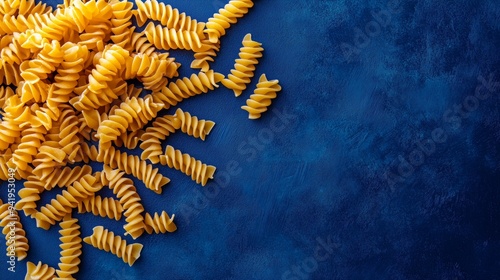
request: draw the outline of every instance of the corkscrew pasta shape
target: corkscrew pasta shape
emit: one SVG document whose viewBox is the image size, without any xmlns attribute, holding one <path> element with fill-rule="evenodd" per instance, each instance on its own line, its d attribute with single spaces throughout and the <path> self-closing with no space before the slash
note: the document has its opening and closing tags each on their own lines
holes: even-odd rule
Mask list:
<svg viewBox="0 0 500 280">
<path fill-rule="evenodd" d="M 183 112 L 179 107 L 176 111 L 175 116 L 176 119 L 179 123 L 180 128 L 182 132 L 195 137 L 196 138 L 200 138 L 201 140 L 205 140 L 205 138 L 210 132 L 214 126 L 216 122 L 204 120 L 200 120 L 195 116 L 191 116 L 191 114 L 187 112 Z"/>
<path fill-rule="evenodd" d="M 104 251 L 110 252 L 120 258 L 131 267 L 140 256 L 143 245 L 138 243 L 129 244 L 119 236 L 101 226 L 93 227 L 93 231 L 92 235 L 83 239 L 84 242 Z"/>
<path fill-rule="evenodd" d="M 81 213 L 90 212 L 97 216 L 106 217 L 110 219 L 120 220 L 122 215 L 123 209 L 122 205 L 121 205 L 120 201 L 114 199 L 110 197 L 104 198 L 98 195 L 96 196 L 91 196 L 79 202 L 78 207 L 78 212 Z"/>
<path fill-rule="evenodd" d="M 31 262 L 27 262 L 27 271 L 25 279 L 28 280 L 50 280 L 54 278 L 55 274 L 55 269 L 51 267 L 50 268 L 47 264 L 43 264 L 40 260 L 35 266 L 35 264 Z"/>
<path fill-rule="evenodd" d="M 212 179 L 216 169 L 215 166 L 205 164 L 186 153 L 183 154 L 180 150 L 175 150 L 172 146 L 168 145 L 165 150 L 165 154 L 160 156 L 160 163 L 180 171 L 185 174 L 192 177 L 190 178 L 200 185 L 205 186 L 208 180 L 208 179 Z"/>
<path fill-rule="evenodd" d="M 177 230 L 177 228 L 173 220 L 174 220 L 175 214 L 170 217 L 164 210 L 159 216 L 158 213 L 154 213 L 152 217 L 149 213 L 145 213 L 144 225 L 145 223 L 145 229 L 148 234 L 152 234 L 154 231 L 156 234 L 160 233 L 173 232 Z"/>
<path fill-rule="evenodd" d="M 222 84 L 233 91 L 236 97 L 240 96 L 242 92 L 246 89 L 247 84 L 251 83 L 251 79 L 254 75 L 255 67 L 258 63 L 258 58 L 262 57 L 262 50 L 263 52 L 262 44 L 258 42 L 252 40 L 251 34 L 247 34 L 242 41 L 243 46 L 244 47 L 240 48 L 239 58 L 235 60 L 234 69 L 231 70 L 231 72 L 226 79 L 222 80 Z"/>
<path fill-rule="evenodd" d="M 220 37 L 226 34 L 226 29 L 228 29 L 231 25 L 236 23 L 238 19 L 242 17 L 247 14 L 250 8 L 253 7 L 253 0 L 232 0 L 222 8 L 220 9 L 218 13 L 214 14 L 212 18 L 210 18 L 206 24 L 205 34 L 206 32 L 209 37 L 210 42 L 215 43 L 219 40 Z"/>
<path fill-rule="evenodd" d="M 80 259 L 82 244 L 82 240 L 80 236 L 80 227 L 78 223 L 78 219 L 70 217 L 72 215 L 66 215 L 60 225 L 61 229 L 59 231 L 61 244 L 60 245 L 61 250 L 60 257 L 60 261 L 58 265 L 58 269 L 56 270 L 57 278 L 68 279 L 72 278 L 72 275 L 76 274 L 79 270 Z"/>
<path fill-rule="evenodd" d="M 3 227 L 2 233 L 5 235 L 7 251 L 7 256 L 16 256 L 18 261 L 22 260 L 27 257 L 27 253 L 29 249 L 28 241 L 17 211 L 8 203 L 3 204 L 2 200 L 0 200 L 0 227 Z"/>
<path fill-rule="evenodd" d="M 241 108 L 249 113 L 249 119 L 256 119 L 260 118 L 262 113 L 264 113 L 271 104 L 272 99 L 276 98 L 277 94 L 281 89 L 281 87 L 278 80 L 273 80 L 269 81 L 264 73 L 259 77 L 259 81 L 254 92 L 246 102 L 246 106 L 242 106 Z"/>
</svg>

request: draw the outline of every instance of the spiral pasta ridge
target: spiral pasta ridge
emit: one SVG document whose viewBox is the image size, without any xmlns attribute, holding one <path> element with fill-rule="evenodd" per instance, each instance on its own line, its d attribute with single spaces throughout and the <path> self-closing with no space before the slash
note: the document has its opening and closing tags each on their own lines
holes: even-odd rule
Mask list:
<svg viewBox="0 0 500 280">
<path fill-rule="evenodd" d="M 78 265 L 80 264 L 80 256 L 82 253 L 81 249 L 82 247 L 82 239 L 80 236 L 80 227 L 76 218 L 72 218 L 71 215 L 66 215 L 60 225 L 61 229 L 59 231 L 61 244 L 60 245 L 61 250 L 60 255 L 60 261 L 58 265 L 58 269 L 56 271 L 57 277 L 53 279 L 71 279 L 73 275 L 79 271 Z"/>
<path fill-rule="evenodd" d="M 194 19 L 184 13 L 181 13 L 178 9 L 174 8 L 170 5 L 159 2 L 156 0 L 147 0 L 144 2 L 140 0 L 136 0 L 137 10 L 136 16 L 137 22 L 139 26 L 143 26 L 148 19 L 160 21 L 162 25 L 169 29 L 193 31 L 197 33 L 202 33 L 205 26 L 205 23 L 199 23 Z"/>
<path fill-rule="evenodd" d="M 93 228 L 92 235 L 83 239 L 84 242 L 104 251 L 110 252 L 120 258 L 126 263 L 132 266 L 139 257 L 142 249 L 144 245 L 137 243 L 129 244 L 119 236 L 101 226 L 97 226 Z"/>
<path fill-rule="evenodd" d="M 61 188 L 62 187 L 70 185 L 74 182 L 80 180 L 84 176 L 92 174 L 92 168 L 88 165 L 82 166 L 76 166 L 72 168 L 68 166 L 62 168 L 58 168 L 58 170 L 47 176 L 44 180 L 44 187 L 46 190 L 50 190 L 57 186 Z"/>
<path fill-rule="evenodd" d="M 133 32 L 131 19 L 133 15 L 132 9 L 134 3 L 126 1 L 110 1 L 113 16 L 112 17 L 111 22 L 112 26 L 111 31 L 113 35 L 110 36 L 110 38 L 114 43 L 119 45 L 124 48 L 128 48 L 130 44 L 130 39 Z"/>
<path fill-rule="evenodd" d="M 54 225 L 56 221 L 60 221 L 65 215 L 70 213 L 72 209 L 77 207 L 78 202 L 98 191 L 103 185 L 99 185 L 95 186 L 96 178 L 91 175 L 86 175 L 62 192 L 62 195 L 57 195 L 56 199 L 52 199 L 50 204 L 42 207 L 39 212 L 35 215 L 37 226 L 44 229 L 48 229 L 52 225 Z"/>
<path fill-rule="evenodd" d="M 163 152 L 161 144 L 161 140 L 165 140 L 170 134 L 175 132 L 176 130 L 180 128 L 180 122 L 174 116 L 170 115 L 166 115 L 158 118 L 157 117 L 150 127 L 147 128 L 141 138 L 142 143 L 141 143 L 140 147 L 143 151 L 141 154 L 141 160 L 149 159 L 153 163 L 155 164 L 159 162 L 159 157 Z"/>
<path fill-rule="evenodd" d="M 200 72 L 197 74 L 192 74 L 189 78 L 185 77 L 169 83 L 167 87 L 164 87 L 161 91 L 152 93 L 151 95 L 156 103 L 161 103 L 165 104 L 164 110 L 170 108 L 168 107 L 174 106 L 184 99 L 203 93 L 205 93 L 218 87 L 218 83 L 225 77 L 222 74 L 214 72 L 212 69 L 207 72 Z"/>
<path fill-rule="evenodd" d="M 174 220 L 175 215 L 170 216 L 163 210 L 160 216 L 156 211 L 152 217 L 149 213 L 145 213 L 144 225 L 145 223 L 145 229 L 148 234 L 152 234 L 154 231 L 157 235 L 159 233 L 174 232 L 177 228 L 173 220 Z"/>
<path fill-rule="evenodd" d="M 232 0 L 222 8 L 207 21 L 206 26 L 205 33 L 207 33 L 211 42 L 216 43 L 221 36 L 225 35 L 226 31 L 231 25 L 236 23 L 238 19 L 242 17 L 247 14 L 250 8 L 254 5 L 252 0 Z"/>
<path fill-rule="evenodd" d="M 211 131 L 215 124 L 213 121 L 200 120 L 195 116 L 191 116 L 191 114 L 187 112 L 183 112 L 182 109 L 178 108 L 175 113 L 175 117 L 180 123 L 180 128 L 182 132 L 187 134 L 196 138 L 201 138 L 199 139 L 205 140 L 205 138 Z"/>
<path fill-rule="evenodd" d="M 18 194 L 20 198 L 17 202 L 15 206 L 16 210 L 22 210 L 26 216 L 30 216 L 34 217 L 37 212 L 36 207 L 36 202 L 40 200 L 40 195 L 44 190 L 44 183 L 35 176 L 31 174 L 24 183 L 24 187 L 19 190 Z"/>
<path fill-rule="evenodd" d="M 126 233 L 131 235 L 131 237 L 135 239 L 142 235 L 144 231 L 144 219 L 142 215 L 144 208 L 141 203 L 141 199 L 138 194 L 132 180 L 123 176 L 125 173 L 118 170 L 113 170 L 108 165 L 104 165 L 104 178 L 112 191 L 118 198 L 122 206 L 124 211 L 123 215 L 126 217 L 125 221 L 128 222 L 124 226 Z"/>
<path fill-rule="evenodd" d="M 184 30 L 178 30 L 174 29 L 164 28 L 160 25 L 156 25 L 153 23 L 149 23 L 144 30 L 146 37 L 156 48 L 166 50 L 174 49 L 178 49 L 191 50 L 196 52 L 205 51 L 207 47 L 201 43 L 204 38 L 204 34 L 200 35 L 194 31 Z"/>
<path fill-rule="evenodd" d="M 281 87 L 278 80 L 273 80 L 269 81 L 264 73 L 259 77 L 259 81 L 254 92 L 246 102 L 246 106 L 242 106 L 241 108 L 249 113 L 249 119 L 256 119 L 260 118 L 261 114 L 266 111 L 271 104 L 273 99 L 277 97 L 277 92 L 281 90 Z"/>
<path fill-rule="evenodd" d="M 41 145 L 45 140 L 44 134 L 48 131 L 42 126 L 40 127 L 34 127 L 25 129 L 21 133 L 21 142 L 18 147 L 15 151 L 11 159 L 13 165 L 22 170 L 28 170 L 28 165 L 32 162 L 34 157 L 36 156 Z"/>
<path fill-rule="evenodd" d="M 140 180 L 144 182 L 145 186 L 149 189 L 159 194 L 161 194 L 163 186 L 170 182 L 170 179 L 164 176 L 160 173 L 158 168 L 154 168 L 151 164 L 148 164 L 137 156 L 129 155 L 116 149 L 112 146 L 107 149 L 100 149 L 98 154 L 97 161 L 102 162 L 108 165 L 112 168 L 117 168 L 123 171 L 127 174 L 132 175 Z"/>
<path fill-rule="evenodd" d="M 47 264 L 43 264 L 40 260 L 35 266 L 35 264 L 31 262 L 27 262 L 27 271 L 26 275 L 25 280 L 52 280 L 54 277 L 55 273 L 55 269 L 51 267 L 50 268 Z"/>
<path fill-rule="evenodd" d="M 102 144 L 117 140 L 119 136 L 127 131 L 127 129 L 134 131 L 140 129 L 148 122 L 155 117 L 158 112 L 164 105 L 161 103 L 154 103 L 151 97 L 144 98 L 134 98 L 126 100 L 120 104 L 120 108 L 115 110 L 113 114 L 108 117 L 108 119 L 102 122 L 97 131 L 97 136 L 100 140 L 100 144 Z"/>
<path fill-rule="evenodd" d="M 112 198 L 104 198 L 98 195 L 96 196 L 91 196 L 79 202 L 78 207 L 78 213 L 90 212 L 97 216 L 106 217 L 117 220 L 121 219 L 123 208 L 119 201 Z"/>
<path fill-rule="evenodd" d="M 7 251 L 7 256 L 11 256 L 13 252 L 18 261 L 22 260 L 27 257 L 27 252 L 29 249 L 28 241 L 26 237 L 26 234 L 20 221 L 20 218 L 17 211 L 8 203 L 3 204 L 2 200 L 0 200 L 0 227 L 3 227 L 2 233 L 5 235 Z"/>
<path fill-rule="evenodd" d="M 240 50 L 239 54 L 239 58 L 235 60 L 234 69 L 231 70 L 231 72 L 226 79 L 222 80 L 222 84 L 229 89 L 233 90 L 236 97 L 240 96 L 242 92 L 246 89 L 247 84 L 251 83 L 251 79 L 254 75 L 255 67 L 258 63 L 258 58 L 262 57 L 262 50 L 263 52 L 262 44 L 258 42 L 252 40 L 251 34 L 247 34 L 244 38 L 242 42 L 243 46 Z"/>
<path fill-rule="evenodd" d="M 213 62 L 215 57 L 220 49 L 220 43 L 218 40 L 216 43 L 212 43 L 207 39 L 206 39 L 202 41 L 202 43 L 205 47 L 204 47 L 206 50 L 198 52 L 195 52 L 194 57 L 194 59 L 191 64 L 190 67 L 194 69 L 201 69 L 201 71 L 205 72 L 209 71 L 210 67 L 209 62 Z"/>
<path fill-rule="evenodd" d="M 179 150 L 174 149 L 172 146 L 168 145 L 165 150 L 165 154 L 160 156 L 160 163 L 180 171 L 185 174 L 191 177 L 192 180 L 201 185 L 205 186 L 208 180 L 208 179 L 212 179 L 216 169 L 215 166 L 205 164 L 193 157 L 188 154 L 184 154 Z"/>
</svg>

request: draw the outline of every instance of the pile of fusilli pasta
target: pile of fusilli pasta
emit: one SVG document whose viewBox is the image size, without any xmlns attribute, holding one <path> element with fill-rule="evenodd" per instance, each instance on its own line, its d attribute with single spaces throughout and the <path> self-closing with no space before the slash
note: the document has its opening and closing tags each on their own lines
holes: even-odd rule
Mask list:
<svg viewBox="0 0 500 280">
<path fill-rule="evenodd" d="M 52 268 L 42 263 L 27 263 L 27 279 L 71 279 L 78 271 L 82 242 L 110 252 L 132 265 L 140 256 L 142 245 L 137 243 L 129 244 L 118 235 L 102 227 L 95 227 L 92 236 L 81 238 L 78 221 L 71 212 L 88 213 L 117 220 L 125 217 L 124 233 L 135 239 L 144 234 L 175 232 L 174 216 L 166 213 L 146 213 L 132 180 L 127 176 L 133 176 L 142 181 L 147 188 L 159 194 L 170 179 L 161 174 L 155 164 L 166 165 L 182 172 L 203 186 L 213 177 L 216 169 L 170 146 L 163 150 L 162 141 L 177 130 L 205 141 L 215 122 L 200 119 L 178 108 L 174 114 L 157 117 L 160 111 L 166 110 L 187 98 L 214 90 L 221 82 L 239 96 L 250 82 L 263 50 L 261 43 L 253 41 L 249 33 L 243 40 L 239 56 L 227 78 L 209 68 L 220 48 L 220 39 L 229 27 L 246 14 L 253 5 L 252 0 L 231 0 L 205 23 L 196 20 L 169 5 L 152 0 L 136 0 L 136 10 L 131 2 L 116 0 L 66 0 L 54 9 L 41 2 L 37 4 L 32 0 L 0 0 L 0 105 L 2 118 L 0 122 L 0 180 L 5 181 L 12 177 L 24 181 L 24 186 L 18 193 L 20 200 L 14 205 L 0 202 L 0 223 L 7 238 L 13 220 L 15 247 L 6 241 L 19 261 L 26 257 L 29 246 L 16 209 L 36 220 L 37 227 L 47 229 L 56 224 L 60 225 L 61 254 L 59 268 Z M 263 75 L 255 92 L 243 108 L 250 113 L 250 118 L 259 118 L 280 89 L 277 80 L 269 81 Z M 188 77 L 179 77 L 179 63 L 163 50 L 180 49 L 194 52 L 191 67 L 201 71 Z M 56 188 L 63 188 L 62 193 L 36 210 L 41 193 Z M 140 157 L 121 152 L 120 147 L 143 150 Z M 116 197 L 102 197 L 96 193 L 108 186 Z M 103 164 L 102 171 L 93 171 L 90 162 Z M 143 87 L 135 87 L 138 80 Z"/>
</svg>

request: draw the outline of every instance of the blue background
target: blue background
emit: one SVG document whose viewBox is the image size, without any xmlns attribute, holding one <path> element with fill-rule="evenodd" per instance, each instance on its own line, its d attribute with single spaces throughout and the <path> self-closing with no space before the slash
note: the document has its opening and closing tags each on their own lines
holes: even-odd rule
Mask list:
<svg viewBox="0 0 500 280">
<path fill-rule="evenodd" d="M 475 93 L 479 76 L 499 82 L 500 4 L 496 1 L 405 1 L 396 5 L 385 25 L 377 32 L 372 13 L 388 9 L 388 1 L 316 1 L 262 0 L 222 38 L 222 47 L 213 69 L 226 75 L 233 65 L 244 35 L 250 32 L 265 48 L 264 56 L 257 68 L 256 77 L 265 72 L 269 79 L 279 79 L 283 89 L 270 108 L 295 116 L 280 132 L 272 132 L 272 139 L 253 153 L 246 150 L 251 137 L 265 137 L 275 113 L 267 112 L 257 121 L 248 120 L 246 112 L 240 109 L 256 85 L 256 78 L 240 98 L 235 98 L 232 92 L 222 87 L 211 93 L 181 102 L 180 107 L 198 117 L 213 120 L 217 124 L 205 142 L 179 133 L 169 137 L 167 143 L 217 167 L 219 183 L 212 181 L 204 189 L 179 172 L 162 167 L 162 172 L 173 180 L 159 196 L 136 183 L 147 212 L 163 211 L 176 214 L 177 233 L 161 235 L 143 235 L 137 241 L 145 245 L 141 257 L 132 268 L 113 255 L 84 244 L 81 264 L 77 279 L 448 279 L 500 279 L 500 157 L 499 88 L 465 117 L 456 117 L 452 123 L 443 120 L 443 114 Z M 30 243 L 29 260 L 57 267 L 59 255 L 58 226 L 46 231 L 36 228 L 35 221 L 22 216 Z M 444 128 L 448 137 L 411 172 L 400 173 L 401 158 L 408 161 L 419 140 L 428 139 L 435 128 Z M 200 21 L 208 19 L 225 1 L 168 1 Z M 124 220 L 117 222 L 92 216 L 76 214 L 82 227 L 82 237 L 90 235 L 94 226 L 103 225 L 123 235 Z M 318 244 L 317 239 L 332 240 L 336 247 L 326 260 L 310 264 Z M 26 261 L 18 262 L 14 274 L 7 271 L 6 257 L 1 257 L 0 279 L 24 279 Z M 189 67 L 192 53 L 176 51 L 170 53 L 182 63 L 181 76 L 195 73 Z M 221 181 L 228 163 L 237 164 L 241 172 L 231 175 L 226 185 Z M 304 262 L 313 266 L 293 276 L 287 274 L 295 266 L 302 266 Z M 348 57 L 341 49 L 348 44 L 357 49 Z M 372 37 L 360 37 L 366 26 L 373 29 Z M 48 202 L 58 191 L 44 194 L 43 202 Z M 394 185 L 388 182 L 386 176 L 400 176 Z M 7 189 L 3 187 L 0 196 L 5 201 Z"/>
</svg>

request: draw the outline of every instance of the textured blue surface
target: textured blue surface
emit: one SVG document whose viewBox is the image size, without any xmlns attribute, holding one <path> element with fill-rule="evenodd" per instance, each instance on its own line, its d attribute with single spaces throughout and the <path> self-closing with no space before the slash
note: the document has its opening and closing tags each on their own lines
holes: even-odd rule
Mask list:
<svg viewBox="0 0 500 280">
<path fill-rule="evenodd" d="M 148 212 L 165 210 L 176 215 L 178 232 L 165 235 L 144 235 L 137 240 L 145 245 L 141 258 L 131 268 L 113 255 L 84 245 L 79 279 L 373 279 L 500 279 L 500 144 L 499 86 L 493 87 L 500 79 L 498 47 L 500 40 L 500 4 L 496 1 L 368 1 L 317 1 L 261 0 L 222 40 L 222 49 L 213 68 L 227 75 L 237 54 L 244 34 L 251 32 L 255 40 L 263 42 L 265 54 L 257 68 L 256 77 L 265 72 L 270 79 L 279 79 L 284 89 L 270 108 L 294 116 L 284 122 L 275 120 L 279 114 L 268 112 L 259 120 L 251 122 L 240 108 L 251 93 L 257 79 L 239 99 L 225 88 L 182 102 L 180 107 L 199 117 L 214 120 L 217 124 L 206 142 L 178 133 L 169 138 L 170 145 L 218 167 L 217 178 L 204 189 L 179 172 L 163 169 L 172 180 L 160 197 L 137 184 Z M 59 255 L 57 226 L 46 232 L 36 228 L 34 221 L 23 217 L 30 242 L 29 260 L 57 267 Z M 225 1 L 177 1 L 171 3 L 201 21 L 210 17 Z M 113 222 L 90 215 L 76 215 L 81 221 L 83 236 L 91 234 L 93 225 L 103 225 L 123 235 L 123 221 Z M 18 262 L 16 274 L 7 272 L 6 257 L 1 257 L 0 279 L 24 279 L 25 262 Z M 175 51 L 174 55 L 183 63 L 182 74 L 189 74 L 190 53 Z M 455 105 L 465 102 L 469 113 L 461 115 L 453 112 Z M 478 88 L 481 99 L 473 97 L 482 77 L 490 82 L 490 86 Z M 259 141 L 253 148 L 250 143 L 256 136 Z M 446 142 L 439 134 L 441 127 L 446 135 Z M 418 149 L 423 142 L 426 154 Z M 0 196 L 6 198 L 5 187 Z"/>
</svg>

